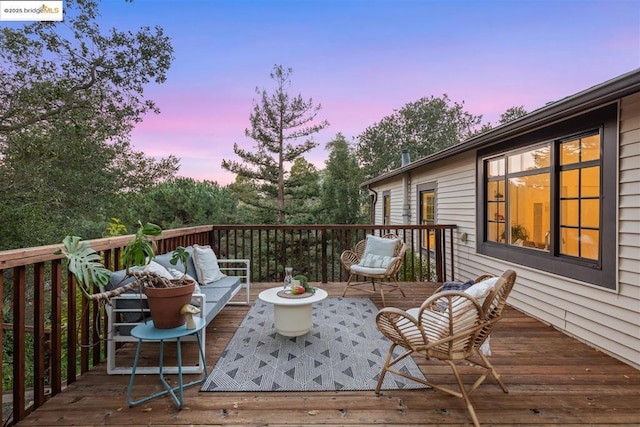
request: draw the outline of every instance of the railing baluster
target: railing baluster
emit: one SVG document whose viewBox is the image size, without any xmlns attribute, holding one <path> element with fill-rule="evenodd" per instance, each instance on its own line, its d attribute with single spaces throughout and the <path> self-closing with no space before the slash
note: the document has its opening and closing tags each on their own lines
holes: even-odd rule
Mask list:
<svg viewBox="0 0 640 427">
<path fill-rule="evenodd" d="M 178 246 L 187 246 L 195 244 L 210 245 L 219 251 L 221 257 L 250 259 L 251 282 L 282 282 L 281 269 L 288 265 L 293 267 L 297 274 L 305 274 L 312 281 L 326 282 L 346 281 L 348 275 L 338 260 L 341 253 L 369 234 L 382 235 L 393 231 L 410 246 L 401 272 L 406 280 L 430 280 L 434 271 L 440 281 L 455 277 L 454 230 L 456 225 L 362 225 L 227 225 L 201 226 L 165 231 L 157 241 L 158 254 L 171 251 Z M 62 255 L 53 255 L 59 245 L 52 246 L 0 252 L 0 272 L 12 271 L 13 275 L 12 285 L 13 343 L 14 366 L 13 371 L 14 423 L 22 420 L 30 409 L 25 407 L 26 384 L 31 380 L 24 377 L 26 359 L 25 334 L 34 332 L 34 408 L 41 406 L 46 398 L 45 375 L 49 375 L 52 396 L 59 393 L 65 380 L 69 384 L 77 380 L 77 369 L 82 373 L 104 359 L 106 345 L 99 339 L 106 334 L 103 313 L 97 304 L 77 301 L 78 289 L 72 276 L 63 266 Z M 119 236 L 87 241 L 90 246 L 103 254 L 105 266 L 111 270 L 122 269 L 121 252 L 131 236 Z M 34 290 L 34 326 L 29 330 L 25 323 L 26 315 L 27 271 Z M 0 276 L 0 298 L 2 293 L 7 276 Z M 67 304 L 65 329 L 63 329 L 63 303 Z M 50 294 L 51 316 L 47 316 L 47 298 Z M 50 289 L 47 282 L 48 266 L 50 262 Z M 46 335 L 48 318 L 51 322 L 50 334 Z M 66 371 L 63 372 L 62 357 L 66 358 Z M 82 345 L 78 354 L 78 331 Z M 63 338 L 67 348 L 67 354 L 63 355 Z M 0 338 L 0 345 L 8 345 L 8 341 Z M 429 233 L 435 236 L 435 242 L 430 242 Z"/>
<path fill-rule="evenodd" d="M 34 337 L 34 376 L 33 380 L 34 384 L 34 401 L 35 407 L 41 406 L 45 401 L 45 395 L 44 391 L 46 366 L 45 365 L 45 353 L 46 343 L 44 321 L 45 323 L 45 294 L 44 290 L 45 276 L 45 265 L 42 261 L 34 265 L 34 313 L 33 317 L 34 327 L 33 333 Z"/>
</svg>

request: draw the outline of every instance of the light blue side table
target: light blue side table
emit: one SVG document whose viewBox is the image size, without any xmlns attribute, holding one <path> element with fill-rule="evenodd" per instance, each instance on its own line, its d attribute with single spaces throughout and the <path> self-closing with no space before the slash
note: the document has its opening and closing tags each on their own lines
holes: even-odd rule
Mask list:
<svg viewBox="0 0 640 427">
<path fill-rule="evenodd" d="M 179 409 L 182 409 L 184 401 L 183 390 L 188 387 L 203 383 L 208 374 L 201 337 L 202 331 L 206 325 L 205 320 L 199 317 L 193 317 L 196 324 L 196 329 L 186 329 L 186 324 L 176 328 L 170 329 L 161 329 L 155 328 L 152 321 L 145 324 L 141 324 L 133 328 L 131 332 L 132 336 L 138 339 L 136 351 L 127 393 L 127 402 L 130 408 L 168 394 L 172 397 Z M 141 347 L 144 341 L 160 341 L 159 372 L 160 379 L 164 386 L 165 390 L 135 401 L 130 400 Z M 204 369 L 204 375 L 202 378 L 183 384 L 182 367 L 181 338 L 192 334 L 196 334 L 200 355 Z M 177 349 L 178 377 L 178 385 L 172 388 L 163 375 L 163 355 L 164 340 L 169 340 L 176 339 Z M 175 396 L 177 391 L 179 396 Z"/>
</svg>

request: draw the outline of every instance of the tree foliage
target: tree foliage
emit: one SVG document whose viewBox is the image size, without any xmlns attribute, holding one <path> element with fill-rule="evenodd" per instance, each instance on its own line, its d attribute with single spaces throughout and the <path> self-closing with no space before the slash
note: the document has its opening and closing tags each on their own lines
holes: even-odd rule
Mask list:
<svg viewBox="0 0 640 427">
<path fill-rule="evenodd" d="M 135 221 L 139 218 L 143 218 L 157 224 L 163 229 L 167 229 L 208 224 L 224 224 L 235 223 L 236 202 L 226 187 L 221 187 L 214 181 L 196 181 L 191 178 L 178 177 L 165 182 L 159 183 L 143 192 L 132 194 L 125 198 L 126 202 L 124 205 L 130 208 L 128 223 Z"/>
<path fill-rule="evenodd" d="M 362 180 L 362 174 L 354 150 L 347 142 L 342 134 L 338 133 L 334 139 L 325 145 L 330 152 L 325 168 L 321 194 L 321 222 L 329 224 L 355 224 L 364 222 L 363 207 L 366 201 L 365 194 L 359 187 Z"/>
<path fill-rule="evenodd" d="M 463 109 L 464 103 L 451 102 L 446 94 L 439 98 L 433 97 L 424 97 L 414 102 L 407 104 L 397 111 L 371 126 L 358 136 L 356 153 L 363 169 L 365 178 L 371 178 L 397 168 L 401 166 L 401 150 L 406 147 L 414 160 L 439 151 L 462 141 L 471 135 L 474 127 L 480 123 L 482 117 L 470 114 Z"/>
<path fill-rule="evenodd" d="M 65 22 L 32 22 L 18 28 L 0 28 L 0 62 L 3 71 L 0 75 L 0 184 L 4 190 L 4 202 L 0 207 L 4 230 L 0 235 L 0 248 L 21 247 L 59 242 L 66 234 L 80 234 L 84 237 L 99 237 L 121 192 L 139 190 L 174 175 L 177 170 L 177 159 L 172 156 L 158 161 L 132 149 L 128 139 L 131 128 L 149 111 L 157 111 L 153 102 L 144 96 L 145 84 L 164 82 L 173 54 L 171 43 L 159 27 L 154 30 L 144 27 L 137 32 L 103 31 L 98 24 L 98 2 L 91 0 L 77 0 L 65 2 Z"/>
<path fill-rule="evenodd" d="M 322 105 L 314 105 L 312 99 L 305 100 L 301 95 L 292 96 L 287 92 L 291 85 L 292 69 L 276 65 L 270 75 L 276 86 L 275 90 L 271 95 L 265 90 L 255 89 L 260 100 L 254 102 L 253 110 L 250 116 L 251 127 L 245 130 L 245 135 L 256 141 L 255 151 L 244 150 L 234 143 L 234 152 L 241 160 L 223 160 L 222 167 L 237 175 L 237 186 L 233 186 L 236 196 L 244 203 L 264 212 L 267 217 L 272 215 L 270 211 L 275 212 L 277 223 L 284 223 L 286 211 L 286 193 L 295 191 L 296 182 L 291 180 L 290 174 L 286 168 L 305 153 L 318 146 L 310 137 L 327 126 L 329 122 L 316 120 Z M 308 138 L 301 142 L 296 141 L 302 138 Z"/>
<path fill-rule="evenodd" d="M 143 27 L 137 32 L 112 30 L 104 33 L 98 23 L 98 2 L 94 0 L 70 0 L 65 3 L 65 22 L 34 22 L 17 29 L 5 27 L 0 31 L 0 62 L 4 71 L 0 75 L 0 133 L 19 130 L 74 111 L 85 111 L 90 115 L 94 131 L 100 130 L 108 135 L 122 135 L 149 110 L 157 111 L 153 101 L 144 98 L 144 86 L 152 81 L 158 83 L 164 82 L 173 57 L 173 51 L 169 39 L 160 27 Z"/>
<path fill-rule="evenodd" d="M 499 125 L 507 123 L 517 119 L 527 114 L 527 112 L 522 105 L 518 106 L 509 107 L 505 112 L 501 114 L 498 124 Z M 476 134 L 480 134 L 488 131 L 494 128 L 490 121 L 487 123 L 482 125 L 481 129 Z"/>
</svg>

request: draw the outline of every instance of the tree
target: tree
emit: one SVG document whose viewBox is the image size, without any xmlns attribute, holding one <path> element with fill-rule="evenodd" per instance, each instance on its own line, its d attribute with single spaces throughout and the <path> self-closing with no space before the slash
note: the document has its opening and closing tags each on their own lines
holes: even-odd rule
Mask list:
<svg viewBox="0 0 640 427">
<path fill-rule="evenodd" d="M 3 189 L 3 203 L 0 210 L 6 232 L 0 233 L 0 248 L 20 247 L 58 242 L 73 231 L 87 237 L 99 237 L 121 192 L 138 190 L 173 176 L 177 170 L 177 159 L 171 155 L 165 159 L 156 160 L 132 149 L 128 140 L 130 128 L 148 111 L 157 111 L 153 102 L 144 98 L 144 86 L 151 81 L 164 82 L 173 51 L 168 38 L 158 29 L 143 28 L 137 32 L 101 31 L 97 21 L 97 2 L 92 0 L 78 0 L 65 3 L 65 22 L 33 22 L 16 29 L 4 28 L 0 29 L 0 62 L 3 71 L 0 75 L 0 184 Z"/>
<path fill-rule="evenodd" d="M 362 208 L 365 202 L 365 193 L 359 188 L 362 180 L 362 174 L 353 149 L 349 145 L 342 134 L 338 132 L 335 139 L 326 144 L 326 149 L 330 150 L 329 158 L 326 162 L 325 172 L 321 194 L 321 222 L 332 224 L 355 224 L 365 222 Z"/>
<path fill-rule="evenodd" d="M 522 105 L 508 108 L 505 112 L 500 115 L 500 119 L 498 125 L 504 124 L 510 122 L 519 118 L 527 114 L 527 112 Z M 489 123 L 483 124 L 481 128 L 476 134 L 480 134 L 488 131 L 493 129 L 492 123 L 488 122 Z"/>
<path fill-rule="evenodd" d="M 505 112 L 501 114 L 500 118 L 499 123 L 502 124 L 515 120 L 527 114 L 527 111 L 525 110 L 523 105 L 519 106 L 509 107 Z"/>
<path fill-rule="evenodd" d="M 235 194 L 241 201 L 266 213 L 270 211 L 276 212 L 277 223 L 283 223 L 287 209 L 285 195 L 286 191 L 293 191 L 294 183 L 290 181 L 286 167 L 302 155 L 317 146 L 311 136 L 328 126 L 327 120 L 319 121 L 316 118 L 321 109 L 321 104 L 314 105 L 311 98 L 305 101 L 300 94 L 292 98 L 287 91 L 291 85 L 292 68 L 285 69 L 280 65 L 275 65 L 269 77 L 276 82 L 275 92 L 271 95 L 265 90 L 255 89 L 260 101 L 254 101 L 253 111 L 250 115 L 251 128 L 245 130 L 245 135 L 256 141 L 255 152 L 244 150 L 234 143 L 234 153 L 240 157 L 242 161 L 223 160 L 222 167 L 247 180 L 242 185 L 249 185 L 257 191 L 257 197 L 244 198 L 247 193 L 243 191 Z M 310 137 L 301 143 L 296 143 L 297 139 Z"/>
<path fill-rule="evenodd" d="M 439 151 L 452 145 L 461 142 L 472 134 L 472 129 L 480 123 L 481 116 L 475 116 L 463 110 L 464 103 L 452 103 L 446 94 L 439 98 L 425 97 L 406 105 L 391 115 L 384 118 L 379 122 L 369 127 L 357 137 L 357 144 L 356 153 L 364 173 L 365 178 L 371 178 L 397 168 L 401 166 L 401 150 L 406 147 L 413 158 L 420 158 Z"/>
<path fill-rule="evenodd" d="M 217 182 L 207 181 L 198 182 L 191 178 L 178 177 L 158 184 L 141 193 L 133 195 L 128 201 L 127 205 L 133 206 L 131 217 L 127 222 L 135 221 L 139 218 L 143 218 L 156 224 L 165 229 L 208 224 L 225 224 L 232 223 L 235 217 L 236 203 L 227 188 L 219 186 Z"/>
<path fill-rule="evenodd" d="M 312 224 L 317 223 L 317 214 L 319 206 L 320 190 L 320 174 L 315 166 L 301 156 L 294 161 L 290 171 L 289 179 L 287 183 L 286 196 L 287 212 L 285 218 L 285 222 L 289 224 Z"/>
<path fill-rule="evenodd" d="M 144 26 L 137 33 L 112 30 L 107 33 L 102 32 L 97 22 L 98 4 L 96 0 L 70 0 L 65 3 L 65 22 L 34 22 L 17 29 L 5 27 L 0 31 L 0 61 L 3 71 L 0 75 L 0 135 L 38 124 L 46 125 L 50 119 L 75 111 L 86 112 L 94 130 L 101 130 L 106 136 L 124 135 L 148 110 L 157 111 L 153 101 L 144 98 L 144 86 L 152 81 L 163 83 L 173 58 L 173 50 L 169 39 L 160 27 L 153 29 Z"/>
</svg>

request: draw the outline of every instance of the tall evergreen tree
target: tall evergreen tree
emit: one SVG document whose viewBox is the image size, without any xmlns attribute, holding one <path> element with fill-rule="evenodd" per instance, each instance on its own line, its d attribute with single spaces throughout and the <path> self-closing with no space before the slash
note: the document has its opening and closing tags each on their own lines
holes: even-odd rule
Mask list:
<svg viewBox="0 0 640 427">
<path fill-rule="evenodd" d="M 222 167 L 245 179 L 240 181 L 243 186 L 250 186 L 257 190 L 257 197 L 245 197 L 253 192 L 240 191 L 234 194 L 243 202 L 255 207 L 269 216 L 269 211 L 276 212 L 277 223 L 283 223 L 287 209 L 285 191 L 293 191 L 294 183 L 290 182 L 290 176 L 286 168 L 303 154 L 317 147 L 311 136 L 328 126 L 328 122 L 324 120 L 320 121 L 316 119 L 322 105 L 314 105 L 312 99 L 304 100 L 301 95 L 292 97 L 287 91 L 291 85 L 292 68 L 285 69 L 280 65 L 275 65 L 270 77 L 276 84 L 275 90 L 271 95 L 265 90 L 255 89 L 260 101 L 254 101 L 254 107 L 250 117 L 251 128 L 245 130 L 245 135 L 256 141 L 255 152 L 239 148 L 238 143 L 234 144 L 234 153 L 240 157 L 242 161 L 223 160 Z M 308 138 L 300 143 L 296 142 L 301 138 Z"/>
<path fill-rule="evenodd" d="M 359 188 L 362 180 L 362 174 L 354 151 L 342 134 L 338 133 L 333 141 L 328 142 L 326 147 L 330 152 L 326 165 L 321 194 L 321 222 L 333 224 L 350 224 L 363 223 L 365 218 L 363 207 L 366 200 L 364 191 Z"/>
<path fill-rule="evenodd" d="M 287 185 L 286 197 L 287 203 L 287 213 L 285 217 L 285 222 L 291 224 L 312 224 L 317 223 L 317 216 L 320 194 L 320 174 L 315 166 L 302 157 L 298 157 L 294 162 L 291 168 L 290 175 Z"/>
</svg>

